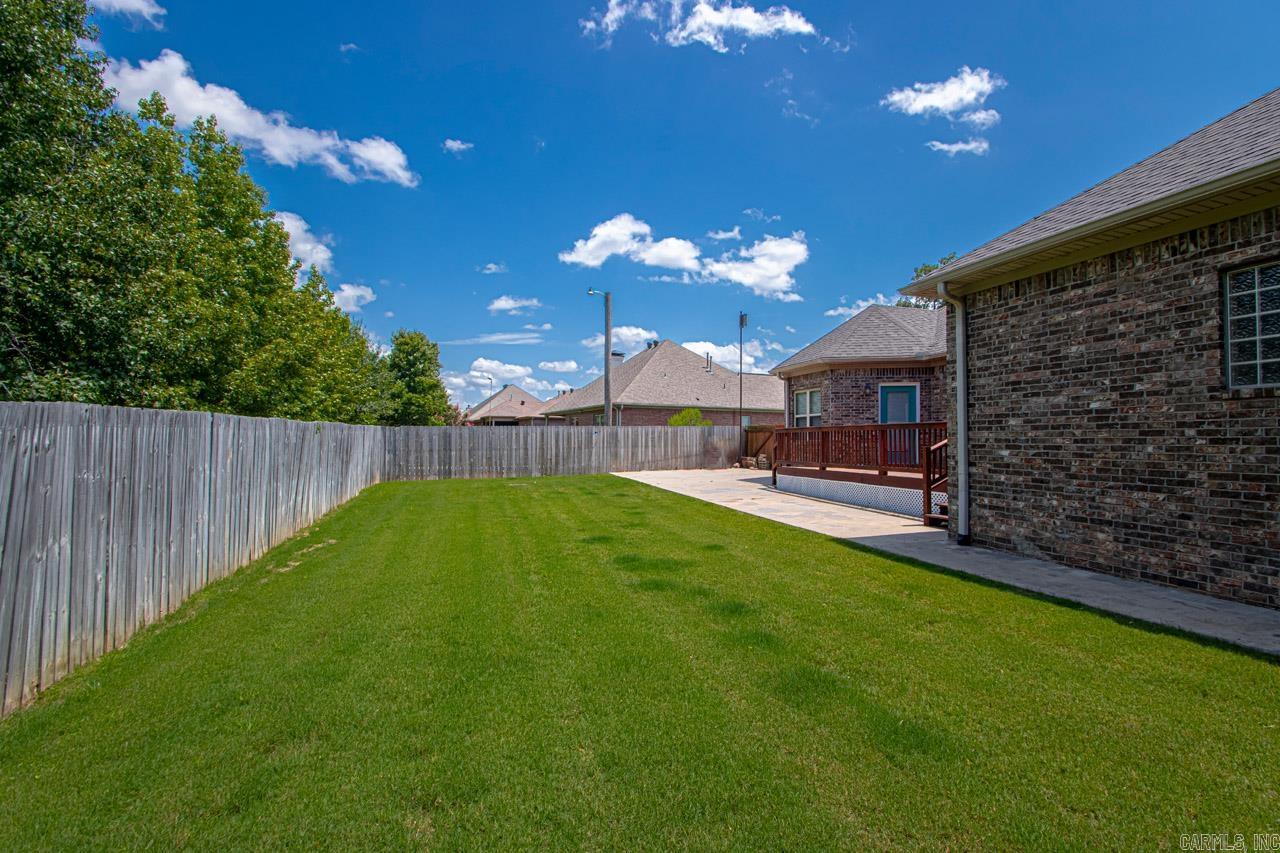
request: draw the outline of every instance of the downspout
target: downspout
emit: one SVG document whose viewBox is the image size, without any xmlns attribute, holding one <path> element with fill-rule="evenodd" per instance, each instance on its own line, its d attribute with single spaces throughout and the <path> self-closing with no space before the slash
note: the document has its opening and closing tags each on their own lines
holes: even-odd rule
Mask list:
<svg viewBox="0 0 1280 853">
<path fill-rule="evenodd" d="M 955 391 L 956 425 L 955 446 L 957 481 L 956 531 L 958 545 L 971 545 L 970 520 L 969 450 L 969 412 L 967 326 L 967 313 L 964 298 L 952 295 L 945 281 L 938 284 L 937 291 L 940 298 L 955 308 L 955 339 L 956 359 L 955 368 L 956 384 Z"/>
</svg>

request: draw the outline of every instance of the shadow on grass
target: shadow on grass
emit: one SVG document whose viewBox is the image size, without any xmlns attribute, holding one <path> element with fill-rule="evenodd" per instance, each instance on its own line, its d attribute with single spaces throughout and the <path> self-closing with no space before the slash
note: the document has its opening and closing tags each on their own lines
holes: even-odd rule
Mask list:
<svg viewBox="0 0 1280 853">
<path fill-rule="evenodd" d="M 1203 646 L 1232 652 L 1272 664 L 1280 663 L 1280 657 L 1215 638 L 1208 637 L 1183 630 L 1112 612 L 1082 603 L 1027 589 L 882 550 L 856 542 L 836 537 L 826 537 L 829 541 L 856 552 L 886 559 L 926 571 L 992 589 L 1015 594 L 1021 597 L 1050 604 L 1067 609 L 1091 613 L 1119 625 L 1159 635 L 1181 638 Z"/>
<path fill-rule="evenodd" d="M 693 561 L 685 559 L 653 557 L 649 557 L 638 554 L 623 554 L 614 557 L 613 562 L 616 567 L 625 571 L 636 573 L 669 573 L 681 571 L 693 565 Z"/>
</svg>

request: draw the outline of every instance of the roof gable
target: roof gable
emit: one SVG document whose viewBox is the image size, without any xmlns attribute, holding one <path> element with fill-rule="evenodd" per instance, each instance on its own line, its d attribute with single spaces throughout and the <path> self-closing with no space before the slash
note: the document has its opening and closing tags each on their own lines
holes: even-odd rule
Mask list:
<svg viewBox="0 0 1280 853">
<path fill-rule="evenodd" d="M 784 375 L 813 364 L 855 362 L 916 362 L 946 357 L 946 311 L 909 307 L 872 305 L 864 309 L 774 368 L 773 374 Z"/>
<path fill-rule="evenodd" d="M 465 413 L 464 420 L 469 421 L 479 420 L 486 417 L 513 418 L 538 412 L 545 403 L 521 387 L 514 385 L 506 385 Z"/>
</svg>

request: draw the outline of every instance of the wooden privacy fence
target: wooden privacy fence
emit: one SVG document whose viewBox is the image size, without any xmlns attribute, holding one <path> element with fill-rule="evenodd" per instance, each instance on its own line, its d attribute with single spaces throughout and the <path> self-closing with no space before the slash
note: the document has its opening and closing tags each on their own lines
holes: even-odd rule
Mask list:
<svg viewBox="0 0 1280 853">
<path fill-rule="evenodd" d="M 192 593 L 256 558 L 369 486 L 382 480 L 528 476 L 671 468 L 725 467 L 737 457 L 742 435 L 737 427 L 499 427 L 485 428 L 377 427 L 57 403 L 0 403 L 0 713 L 9 713 L 78 666 L 124 644 L 134 632 L 177 608 Z"/>
</svg>

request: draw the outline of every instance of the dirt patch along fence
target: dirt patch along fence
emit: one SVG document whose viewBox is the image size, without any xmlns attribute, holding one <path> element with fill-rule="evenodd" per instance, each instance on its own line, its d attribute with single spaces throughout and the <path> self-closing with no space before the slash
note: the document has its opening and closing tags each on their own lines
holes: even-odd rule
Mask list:
<svg viewBox="0 0 1280 853">
<path fill-rule="evenodd" d="M 372 484 L 386 480 L 532 476 L 728 466 L 736 457 L 742 433 L 737 427 L 502 427 L 480 428 L 378 427 L 60 403 L 0 403 L 0 714 L 11 712 L 78 666 L 124 644 L 134 632 L 171 612 L 195 591 L 245 565 Z"/>
</svg>

